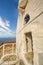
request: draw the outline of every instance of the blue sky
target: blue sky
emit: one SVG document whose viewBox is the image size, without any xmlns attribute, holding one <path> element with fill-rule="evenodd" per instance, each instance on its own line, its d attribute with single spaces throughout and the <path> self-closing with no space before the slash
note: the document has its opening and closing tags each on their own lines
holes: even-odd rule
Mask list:
<svg viewBox="0 0 43 65">
<path fill-rule="evenodd" d="M 15 34 L 13 33 L 16 33 L 17 20 L 18 14 L 18 0 L 0 0 L 0 38 L 9 37 L 15 37 Z"/>
</svg>

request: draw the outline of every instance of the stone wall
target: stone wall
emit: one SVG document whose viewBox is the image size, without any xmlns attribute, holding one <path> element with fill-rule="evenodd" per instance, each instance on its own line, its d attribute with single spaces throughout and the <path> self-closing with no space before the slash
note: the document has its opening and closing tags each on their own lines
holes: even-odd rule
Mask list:
<svg viewBox="0 0 43 65">
<path fill-rule="evenodd" d="M 16 36 L 16 41 L 17 43 L 16 44 L 17 45 L 17 55 L 18 55 L 19 59 L 22 59 L 23 62 L 24 62 L 25 65 L 43 65 L 43 62 L 38 59 L 41 59 L 42 60 L 43 59 L 43 55 L 42 54 L 43 54 L 43 0 L 28 0 L 28 2 L 26 6 L 24 14 L 21 13 L 21 11 L 19 11 L 19 15 L 18 15 L 18 22 L 17 22 L 17 36 Z M 26 35 L 25 34 L 27 34 L 27 33 L 29 34 L 30 32 L 32 36 L 32 40 L 31 43 L 30 42 L 31 39 L 28 37 L 28 43 L 32 45 L 29 45 L 29 47 L 27 48 L 32 47 L 30 48 L 31 50 L 27 52 L 26 50 Z M 25 23 L 24 17 L 25 18 L 26 14 L 28 14 L 30 16 L 30 20 L 28 21 L 28 23 Z M 26 59 L 25 55 L 27 54 L 28 59 Z M 31 53 L 31 54 L 28 54 Z M 29 55 L 31 55 L 29 56 Z M 31 54 L 32 54 L 32 55 Z M 42 57 L 42 58 L 41 57 Z"/>
</svg>

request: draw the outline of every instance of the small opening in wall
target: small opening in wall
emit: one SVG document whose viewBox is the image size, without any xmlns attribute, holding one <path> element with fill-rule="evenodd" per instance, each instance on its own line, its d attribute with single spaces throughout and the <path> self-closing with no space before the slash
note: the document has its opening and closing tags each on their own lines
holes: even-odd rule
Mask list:
<svg viewBox="0 0 43 65">
<path fill-rule="evenodd" d="M 24 19 L 26 23 L 30 20 L 30 17 L 27 13 Z"/>
<path fill-rule="evenodd" d="M 27 32 L 29 33 L 25 33 L 25 38 L 26 44 L 25 42 L 26 48 L 26 52 L 25 56 L 28 62 L 31 63 L 32 63 L 32 65 L 33 65 L 33 55 L 34 55 L 33 52 L 33 45 L 32 34 L 31 32 Z"/>
<path fill-rule="evenodd" d="M 33 52 L 33 44 L 32 37 L 32 33 L 30 32 L 25 34 L 26 36 L 26 46 L 27 52 L 28 52 L 30 48 Z M 29 45 L 30 45 L 30 46 L 29 47 Z"/>
</svg>

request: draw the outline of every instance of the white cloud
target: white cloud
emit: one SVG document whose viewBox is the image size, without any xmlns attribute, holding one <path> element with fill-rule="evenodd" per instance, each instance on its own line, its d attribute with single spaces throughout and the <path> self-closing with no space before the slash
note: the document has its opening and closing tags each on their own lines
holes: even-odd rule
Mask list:
<svg viewBox="0 0 43 65">
<path fill-rule="evenodd" d="M 10 23 L 7 19 L 5 25 L 8 27 L 10 27 Z"/>
<path fill-rule="evenodd" d="M 9 28 L 10 26 L 10 21 L 6 20 L 7 21 L 3 21 L 2 17 L 0 17 L 0 37 L 15 37 L 15 35 L 13 31 Z"/>
<path fill-rule="evenodd" d="M 10 31 L 9 27 L 8 29 L 9 25 L 8 21 L 4 22 L 0 16 L 0 26 L 9 31 Z"/>
</svg>

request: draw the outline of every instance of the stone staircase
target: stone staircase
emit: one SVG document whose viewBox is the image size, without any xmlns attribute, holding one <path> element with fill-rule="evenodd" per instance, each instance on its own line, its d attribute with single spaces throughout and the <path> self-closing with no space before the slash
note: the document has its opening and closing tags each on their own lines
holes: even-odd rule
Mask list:
<svg viewBox="0 0 43 65">
<path fill-rule="evenodd" d="M 18 59 L 16 53 L 16 43 L 12 42 L 10 43 L 5 43 L 1 45 L 0 46 L 0 65 L 11 65 L 16 64 L 16 63 Z"/>
</svg>

